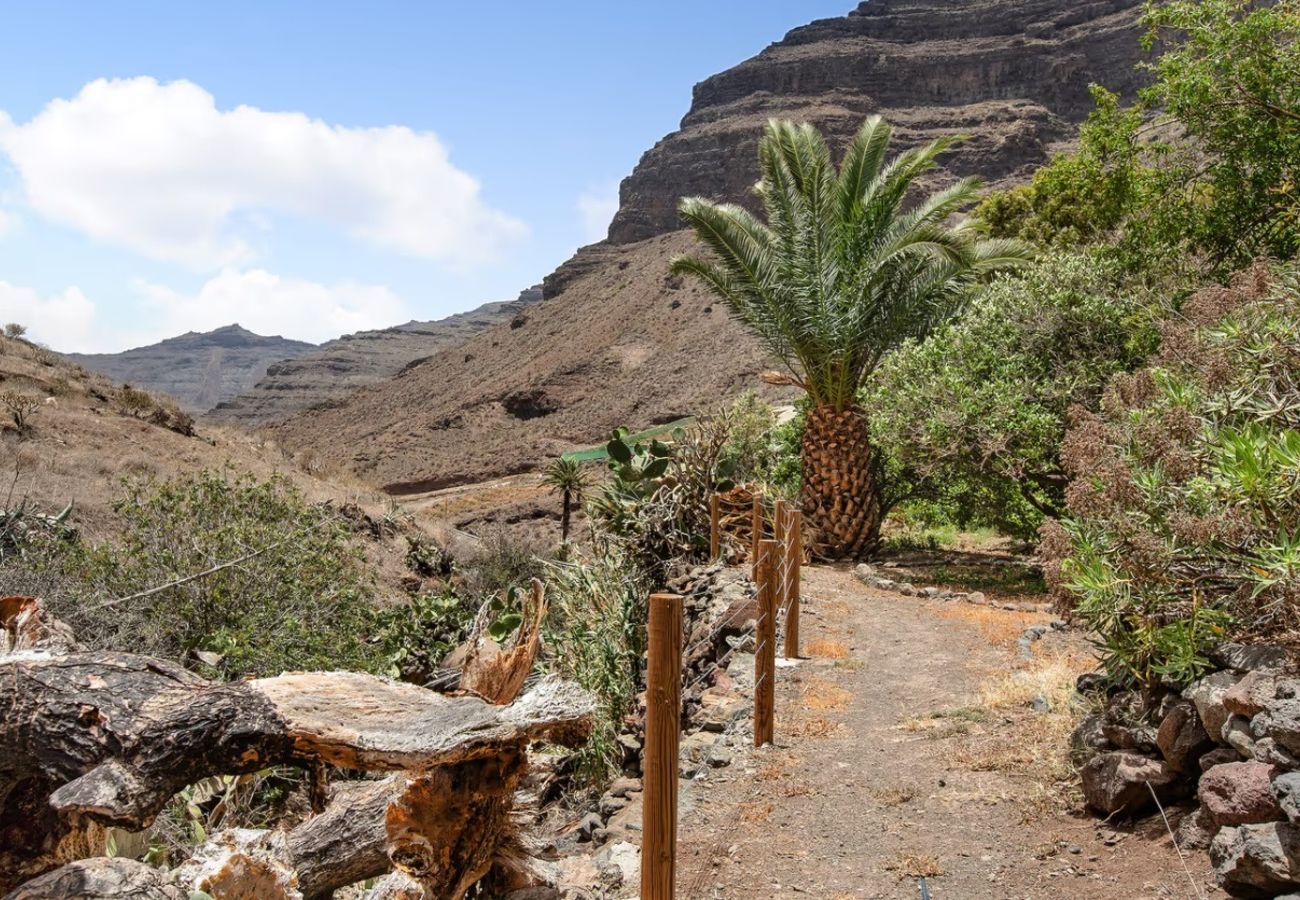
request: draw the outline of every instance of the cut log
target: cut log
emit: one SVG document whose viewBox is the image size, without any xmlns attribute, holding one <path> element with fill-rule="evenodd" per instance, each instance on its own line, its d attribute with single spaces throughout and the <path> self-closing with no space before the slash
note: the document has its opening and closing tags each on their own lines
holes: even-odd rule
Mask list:
<svg viewBox="0 0 1300 900">
<path fill-rule="evenodd" d="M 4 900 L 66 900 L 71 897 L 81 900 L 188 900 L 190 894 L 168 873 L 134 860 L 104 858 L 100 857 L 73 862 L 45 875 L 29 881 L 6 896 Z"/>
<path fill-rule="evenodd" d="M 421 688 L 356 673 L 292 673 L 273 678 L 226 684 L 210 683 L 177 666 L 130 654 L 92 652 L 65 655 L 26 650 L 0 659 L 0 809 L 0 892 L 73 858 L 68 840 L 95 822 L 136 830 L 147 827 L 177 791 L 210 775 L 245 773 L 280 764 L 312 766 L 321 761 L 349 769 L 426 771 L 520 752 L 534 739 L 575 746 L 587 738 L 594 705 L 589 695 L 574 686 L 548 679 L 511 706 L 495 706 L 473 697 L 447 697 Z"/>
</svg>

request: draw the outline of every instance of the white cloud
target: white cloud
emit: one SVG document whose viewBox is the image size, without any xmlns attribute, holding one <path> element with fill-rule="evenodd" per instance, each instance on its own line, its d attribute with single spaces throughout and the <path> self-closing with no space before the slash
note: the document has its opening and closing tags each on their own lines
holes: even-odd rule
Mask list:
<svg viewBox="0 0 1300 900">
<path fill-rule="evenodd" d="M 60 293 L 44 297 L 34 290 L 0 281 L 0 323 L 15 322 L 27 326 L 29 338 L 61 350 L 77 350 L 94 345 L 96 339 L 94 318 L 95 306 L 78 287 L 70 287 Z"/>
<path fill-rule="evenodd" d="M 158 307 L 160 321 L 154 325 L 161 338 L 189 331 L 205 331 L 235 322 L 260 335 L 278 335 L 319 343 L 352 331 L 386 327 L 411 318 L 401 299 L 388 287 L 348 283 L 326 285 L 306 280 L 282 277 L 261 269 L 245 271 L 226 269 L 202 285 L 196 294 L 188 295 L 164 286 L 143 282 L 137 285 L 149 303 Z"/>
<path fill-rule="evenodd" d="M 18 224 L 18 220 L 17 216 L 0 207 L 0 239 L 15 230 Z"/>
<path fill-rule="evenodd" d="M 590 187 L 578 197 L 577 207 L 582 220 L 585 241 L 593 242 L 605 239 L 608 235 L 609 226 L 619 207 L 619 182 L 615 180 L 601 185 Z"/>
<path fill-rule="evenodd" d="M 29 327 L 29 337 L 62 352 L 114 352 L 145 345 L 189 331 L 206 331 L 235 322 L 261 335 L 278 335 L 318 343 L 353 331 L 386 327 L 410 319 L 409 309 L 389 287 L 344 282 L 330 285 L 279 276 L 261 269 L 242 271 L 226 269 L 207 281 L 192 295 L 165 286 L 142 281 L 133 285 L 151 314 L 132 318 L 98 307 L 76 286 L 50 296 L 41 296 L 37 291 L 0 281 L 0 324 L 16 321 Z"/>
<path fill-rule="evenodd" d="M 465 265 L 486 263 L 527 230 L 523 223 L 485 204 L 477 180 L 451 163 L 447 149 L 435 134 L 402 127 L 352 128 L 336 126 L 293 112 L 269 112 L 246 105 L 219 111 L 211 94 L 187 80 L 161 84 L 151 77 L 89 82 L 74 99 L 55 99 L 28 123 L 18 125 L 0 111 L 0 150 L 9 156 L 21 181 L 27 203 L 38 214 L 102 240 L 118 243 L 152 257 L 213 270 L 254 256 L 240 225 L 256 234 L 256 220 L 263 212 L 286 214 L 332 224 L 352 236 L 402 254 Z"/>
</svg>

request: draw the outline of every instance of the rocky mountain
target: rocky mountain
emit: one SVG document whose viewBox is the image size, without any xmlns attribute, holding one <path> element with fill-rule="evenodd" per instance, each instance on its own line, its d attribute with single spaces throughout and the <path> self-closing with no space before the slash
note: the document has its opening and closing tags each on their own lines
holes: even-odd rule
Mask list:
<svg viewBox="0 0 1300 900">
<path fill-rule="evenodd" d="M 756 343 L 698 288 L 668 275 L 670 256 L 693 245 L 676 221 L 676 200 L 687 193 L 748 203 L 755 174 L 755 147 L 764 122 L 773 115 L 814 122 L 839 145 L 871 114 L 880 113 L 896 125 L 896 150 L 948 134 L 969 137 L 944 158 L 940 178 L 974 173 L 996 183 L 1013 183 L 1067 142 L 1091 107 L 1087 86 L 1096 81 L 1129 96 L 1138 88 L 1138 0 L 868 0 L 848 15 L 800 27 L 756 56 L 699 84 L 681 128 L 651 147 L 621 187 L 621 204 L 606 241 L 583 249 L 543 281 L 544 300 L 521 317 L 350 396 L 339 406 L 296 415 L 276 430 L 281 443 L 314 451 L 395 493 L 413 493 L 535 468 L 554 452 L 594 441 L 618 423 L 638 428 L 714 407 L 742 389 L 760 387 L 754 375 L 770 365 Z"/>
<path fill-rule="evenodd" d="M 203 333 L 191 332 L 150 345 L 112 354 L 65 354 L 68 358 L 111 379 L 173 396 L 188 413 L 201 413 L 251 387 L 264 375 L 271 364 L 315 350 L 316 345 L 277 336 L 262 336 L 234 324 Z"/>
<path fill-rule="evenodd" d="M 245 385 L 239 395 L 227 399 L 209 413 L 209 418 L 240 423 L 251 427 L 277 422 L 303 410 L 324 408 L 339 404 L 347 394 L 363 386 L 383 380 L 445 349 L 455 347 L 477 334 L 499 324 L 509 323 L 542 297 L 541 285 L 524 290 L 516 300 L 487 303 L 473 310 L 433 321 L 413 322 L 385 329 L 359 332 L 332 340 L 308 352 L 274 362 L 256 382 Z"/>
</svg>

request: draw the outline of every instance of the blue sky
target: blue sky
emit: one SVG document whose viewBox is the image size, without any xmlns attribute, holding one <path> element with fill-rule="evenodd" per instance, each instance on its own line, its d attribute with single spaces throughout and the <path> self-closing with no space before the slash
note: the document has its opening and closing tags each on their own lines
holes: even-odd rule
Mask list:
<svg viewBox="0 0 1300 900">
<path fill-rule="evenodd" d="M 656 140 L 677 126 L 696 82 L 753 54 L 799 24 L 851 10 L 854 0 L 663 0 L 653 3 L 505 3 L 4 3 L 0 50 L 0 321 L 20 320 L 35 338 L 59 350 L 112 351 L 237 320 L 256 331 L 318 341 L 355 329 L 441 316 L 516 294 L 602 233 L 615 204 L 617 183 Z"/>
</svg>

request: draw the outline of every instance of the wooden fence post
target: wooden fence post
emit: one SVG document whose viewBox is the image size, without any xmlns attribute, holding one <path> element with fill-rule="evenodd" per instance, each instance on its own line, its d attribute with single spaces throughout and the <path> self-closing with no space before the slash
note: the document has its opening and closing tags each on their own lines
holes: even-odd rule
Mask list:
<svg viewBox="0 0 1300 900">
<path fill-rule="evenodd" d="M 800 650 L 799 627 L 800 623 L 802 546 L 801 511 L 796 508 L 790 510 L 785 531 L 786 539 L 787 563 L 786 618 L 784 656 L 788 659 L 795 659 L 799 657 Z"/>
<path fill-rule="evenodd" d="M 759 611 L 755 655 L 754 722 L 754 747 L 774 741 L 775 663 L 776 621 L 776 571 L 779 560 L 779 543 L 773 540 L 761 540 L 759 554 L 758 599 Z"/>
<path fill-rule="evenodd" d="M 675 893 L 675 858 L 676 854 L 679 733 L 681 720 L 682 596 L 656 592 L 649 599 L 647 682 L 647 709 L 643 763 L 644 784 L 641 877 L 641 900 L 673 900 Z"/>
<path fill-rule="evenodd" d="M 757 583 L 759 574 L 759 559 L 760 543 L 763 538 L 763 517 L 762 500 L 760 494 L 755 490 L 752 501 L 751 526 L 752 533 L 751 538 L 751 579 Z"/>
<path fill-rule="evenodd" d="M 719 559 L 721 550 L 720 518 L 720 495 L 715 492 L 710 495 L 710 547 L 709 558 L 711 562 Z"/>
<path fill-rule="evenodd" d="M 779 616 L 785 612 L 788 591 L 788 554 L 786 550 L 786 542 L 788 538 L 787 503 L 782 499 L 777 499 L 774 503 L 772 522 L 773 539 L 779 544 L 775 566 L 776 578 L 775 606 Z"/>
</svg>

